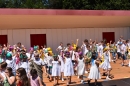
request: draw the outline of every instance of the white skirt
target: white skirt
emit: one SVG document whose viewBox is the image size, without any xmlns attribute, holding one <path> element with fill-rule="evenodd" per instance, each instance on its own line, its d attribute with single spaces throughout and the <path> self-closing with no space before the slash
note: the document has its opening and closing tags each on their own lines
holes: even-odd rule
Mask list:
<svg viewBox="0 0 130 86">
<path fill-rule="evenodd" d="M 70 62 L 70 64 L 65 64 L 64 71 L 64 76 L 73 76 L 74 74 L 73 66 Z"/>
<path fill-rule="evenodd" d="M 60 67 L 55 68 L 57 67 L 52 67 L 52 76 L 60 76 L 61 75 L 60 68 Z"/>
<path fill-rule="evenodd" d="M 88 76 L 89 79 L 100 79 L 101 78 L 99 70 L 96 65 L 94 67 L 93 65 L 90 69 L 90 72 Z"/>
<path fill-rule="evenodd" d="M 109 62 L 104 61 L 99 67 L 103 69 L 107 70 L 111 68 L 111 66 Z"/>
<path fill-rule="evenodd" d="M 78 75 L 84 75 L 85 73 L 85 66 L 83 62 L 83 65 L 78 65 L 77 68 Z"/>
</svg>

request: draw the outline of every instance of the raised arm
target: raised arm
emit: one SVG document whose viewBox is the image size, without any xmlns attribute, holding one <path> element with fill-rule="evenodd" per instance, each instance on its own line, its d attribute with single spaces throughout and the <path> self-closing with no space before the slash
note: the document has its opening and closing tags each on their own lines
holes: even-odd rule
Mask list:
<svg viewBox="0 0 130 86">
<path fill-rule="evenodd" d="M 76 42 L 76 46 L 78 46 L 78 43 L 79 39 L 77 39 Z"/>
<path fill-rule="evenodd" d="M 11 86 L 15 81 L 15 77 L 13 75 L 11 78 L 6 74 L 5 74 L 8 81 Z"/>
</svg>

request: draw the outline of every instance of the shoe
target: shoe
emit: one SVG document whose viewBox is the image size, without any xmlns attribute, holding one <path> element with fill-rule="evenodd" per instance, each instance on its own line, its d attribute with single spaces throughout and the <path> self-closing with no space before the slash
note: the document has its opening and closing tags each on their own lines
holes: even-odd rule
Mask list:
<svg viewBox="0 0 130 86">
<path fill-rule="evenodd" d="M 128 66 L 130 67 L 130 63 Z"/>
<path fill-rule="evenodd" d="M 64 80 L 64 78 L 62 78 L 62 83 Z"/>
<path fill-rule="evenodd" d="M 81 80 L 81 84 L 84 84 L 84 80 Z"/>
<path fill-rule="evenodd" d="M 85 71 L 86 75 L 88 72 L 89 71 Z"/>
<path fill-rule="evenodd" d="M 121 65 L 122 66 L 124 66 L 123 62 Z"/>
<path fill-rule="evenodd" d="M 107 75 L 106 80 L 111 80 Z"/>
</svg>

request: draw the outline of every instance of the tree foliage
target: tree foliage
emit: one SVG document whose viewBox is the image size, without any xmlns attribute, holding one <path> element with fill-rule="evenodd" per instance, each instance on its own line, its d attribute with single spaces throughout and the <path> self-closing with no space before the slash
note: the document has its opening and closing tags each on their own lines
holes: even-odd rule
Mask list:
<svg viewBox="0 0 130 86">
<path fill-rule="evenodd" d="M 94 10 L 129 10 L 130 8 L 130 0 L 0 0 L 0 8 L 22 8 L 41 9 L 45 8 L 46 9 L 81 9 L 85 10 L 83 9 Z"/>
</svg>

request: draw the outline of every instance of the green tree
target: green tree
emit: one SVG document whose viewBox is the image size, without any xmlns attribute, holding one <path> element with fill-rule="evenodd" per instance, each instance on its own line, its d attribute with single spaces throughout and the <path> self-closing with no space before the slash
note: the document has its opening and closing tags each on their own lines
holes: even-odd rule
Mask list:
<svg viewBox="0 0 130 86">
<path fill-rule="evenodd" d="M 47 6 L 47 8 L 52 9 L 62 9 L 63 3 L 63 1 L 61 0 L 48 0 L 46 4 Z"/>
<path fill-rule="evenodd" d="M 0 0 L 0 8 L 28 8 L 35 9 L 33 8 L 40 9 L 44 9 L 42 8 L 49 9 L 80 9 L 95 10 L 130 10 L 130 0 Z"/>
</svg>

